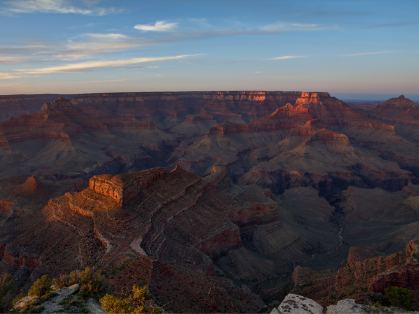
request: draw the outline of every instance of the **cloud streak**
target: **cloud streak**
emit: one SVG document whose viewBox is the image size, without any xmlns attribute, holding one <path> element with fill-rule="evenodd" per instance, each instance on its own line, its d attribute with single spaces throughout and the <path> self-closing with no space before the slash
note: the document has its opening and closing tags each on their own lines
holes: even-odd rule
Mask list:
<svg viewBox="0 0 419 314">
<path fill-rule="evenodd" d="M 177 27 L 177 23 L 173 23 L 164 21 L 158 21 L 153 24 L 138 24 L 134 26 L 134 29 L 145 32 L 166 32 L 175 30 Z"/>
<path fill-rule="evenodd" d="M 2 63 L 15 63 L 29 63 L 27 62 L 40 63 L 54 61 L 79 61 L 106 55 L 123 51 L 140 49 L 146 46 L 189 41 L 202 40 L 219 37 L 273 35 L 288 32 L 294 32 L 317 31 L 326 27 L 316 24 L 292 23 L 274 23 L 250 27 L 238 22 L 233 23 L 229 25 L 218 26 L 211 24 L 206 20 L 201 19 L 197 20 L 190 19 L 182 21 L 182 24 L 159 21 L 153 24 L 148 25 L 142 24 L 137 25 L 139 29 L 145 29 L 144 33 L 150 33 L 151 36 L 143 36 L 128 35 L 116 32 L 104 33 L 87 33 L 76 36 L 63 42 L 49 43 L 29 43 L 17 45 L 0 46 L 0 56 L 9 56 Z M 152 36 L 156 33 L 163 33 L 158 36 Z"/>
<path fill-rule="evenodd" d="M 323 26 L 318 24 L 306 23 L 271 23 L 273 24 L 268 24 L 258 28 L 260 32 L 269 33 L 291 32 L 294 31 L 311 31 L 320 30 L 326 28 Z"/>
<path fill-rule="evenodd" d="M 17 75 L 13 74 L 14 73 L 0 72 L 0 80 L 5 80 L 17 78 Z"/>
<path fill-rule="evenodd" d="M 68 64 L 50 67 L 36 68 L 32 69 L 20 70 L 26 74 L 47 74 L 65 72 L 77 72 L 90 70 L 104 68 L 109 68 L 122 67 L 147 63 L 158 62 L 172 61 L 184 59 L 196 55 L 174 55 L 176 56 L 154 57 L 139 57 L 135 58 L 114 60 L 94 61 Z"/>
<path fill-rule="evenodd" d="M 114 13 L 121 12 L 121 9 L 114 8 L 100 7 L 96 5 L 77 4 L 72 0 L 6 0 L 3 7 L 0 11 L 9 14 L 23 14 L 42 13 L 65 14 L 94 15 L 102 16 Z"/>
<path fill-rule="evenodd" d="M 290 32 L 296 32 L 317 31 L 327 29 L 327 27 L 318 24 L 304 23 L 288 23 L 278 22 L 256 26 L 248 26 L 239 22 L 233 23 L 233 25 L 223 26 L 217 26 L 206 22 L 206 24 L 200 23 L 190 26 L 187 31 L 181 32 L 176 36 L 179 38 L 197 38 L 233 36 L 237 36 L 248 35 L 252 36 L 265 35 L 272 35 Z"/>
<path fill-rule="evenodd" d="M 22 56 L 10 55 L 0 55 L 0 65 L 3 64 L 15 64 L 24 62 L 26 59 L 26 58 Z"/>
<path fill-rule="evenodd" d="M 296 55 L 281 55 L 283 56 L 278 56 L 271 59 L 271 60 L 278 61 L 283 61 L 297 59 L 306 58 L 306 56 Z"/>
<path fill-rule="evenodd" d="M 393 52 L 389 51 L 367 51 L 365 52 L 358 52 L 347 54 L 342 55 L 342 56 L 347 57 L 356 57 L 369 56 L 382 55 L 386 54 L 390 54 Z"/>
<path fill-rule="evenodd" d="M 89 33 L 80 35 L 76 38 L 67 41 L 67 43 L 57 51 L 54 52 L 55 58 L 63 60 L 74 60 L 86 58 L 90 56 L 104 54 L 142 47 L 146 41 L 139 38 L 132 38 L 126 35 L 117 33 Z"/>
<path fill-rule="evenodd" d="M 125 67 L 138 65 L 142 64 L 163 62 L 176 61 L 196 56 L 197 54 L 185 54 L 179 55 L 157 57 L 139 57 L 126 59 L 106 60 L 102 60 L 67 64 L 45 67 L 21 69 L 11 72 L 0 72 L 0 80 L 4 80 L 35 75 L 45 75 L 57 73 L 82 72 L 100 69 Z"/>
<path fill-rule="evenodd" d="M 115 33 L 86 33 L 69 39 L 65 42 L 59 43 L 39 43 L 15 45 L 6 45 L 0 46 L 0 64 L 12 64 L 34 62 L 40 63 L 54 61 L 73 61 L 87 59 L 101 55 L 105 55 L 117 52 L 140 48 L 151 43 L 150 39 L 134 38 L 123 34 Z"/>
</svg>

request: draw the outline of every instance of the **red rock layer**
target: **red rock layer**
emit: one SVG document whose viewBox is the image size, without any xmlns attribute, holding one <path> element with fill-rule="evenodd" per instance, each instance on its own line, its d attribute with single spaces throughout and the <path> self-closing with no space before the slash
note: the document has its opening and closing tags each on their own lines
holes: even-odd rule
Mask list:
<svg viewBox="0 0 419 314">
<path fill-rule="evenodd" d="M 399 252 L 388 256 L 381 256 L 369 257 L 374 253 L 366 248 L 354 248 L 350 250 L 347 263 L 335 272 L 317 272 L 299 267 L 294 270 L 293 278 L 294 284 L 294 291 L 298 292 L 313 298 L 324 304 L 329 304 L 334 301 L 339 299 L 346 298 L 364 299 L 368 293 L 377 292 L 383 292 L 387 287 L 394 286 L 407 288 L 413 291 L 416 300 L 419 300 L 419 241 L 413 240 L 406 245 L 405 250 Z M 416 309 L 419 304 L 416 304 Z"/>
<path fill-rule="evenodd" d="M 169 308 L 173 310 L 208 311 L 215 309 L 229 309 L 229 311 L 255 311 L 263 305 L 257 296 L 236 285 L 230 280 L 217 276 L 215 260 L 220 256 L 242 246 L 239 227 L 229 219 L 232 212 L 236 220 L 258 220 L 266 210 L 260 208 L 244 211 L 227 195 L 221 191 L 213 181 L 207 181 L 178 167 L 172 170 L 157 168 L 114 176 L 110 175 L 103 175 L 92 177 L 87 188 L 77 193 L 67 193 L 62 196 L 49 201 L 43 212 L 50 224 L 72 228 L 81 237 L 80 241 L 88 237 L 96 241 L 90 244 L 99 246 L 90 253 L 101 259 L 101 263 L 106 268 L 118 267 L 137 258 L 148 260 L 149 268 L 142 275 L 151 288 L 164 303 L 174 299 L 174 286 L 182 296 Z M 202 300 L 195 304 L 194 298 L 202 298 L 208 293 L 208 289 L 214 289 L 214 300 Z M 231 297 L 235 295 L 248 298 L 248 303 L 242 303 Z M 44 258 L 43 268 L 50 268 L 48 258 Z M 128 280 L 116 289 L 127 289 Z M 82 259 L 89 260 L 89 256 L 80 255 Z M 116 284 L 122 284 L 119 280 Z"/>
<path fill-rule="evenodd" d="M 210 130 L 210 134 L 216 134 L 220 136 L 237 133 L 264 132 L 270 132 L 282 130 L 291 132 L 295 135 L 304 136 L 309 136 L 314 133 L 313 129 L 319 128 L 324 129 L 351 128 L 382 129 L 394 131 L 394 127 L 364 116 L 337 99 L 321 93 L 302 92 L 296 99 L 293 106 L 290 102 L 278 107 L 271 113 L 264 117 L 256 119 L 247 124 L 229 123 L 225 123 L 216 125 Z"/>
</svg>

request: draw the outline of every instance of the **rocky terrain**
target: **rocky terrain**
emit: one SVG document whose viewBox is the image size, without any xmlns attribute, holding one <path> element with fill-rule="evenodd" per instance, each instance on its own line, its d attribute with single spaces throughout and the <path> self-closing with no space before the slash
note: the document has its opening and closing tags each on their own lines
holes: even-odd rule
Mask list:
<svg viewBox="0 0 419 314">
<path fill-rule="evenodd" d="M 416 313 L 418 312 L 407 311 L 403 309 L 395 307 L 386 307 L 360 304 L 356 303 L 354 299 L 343 299 L 334 304 L 324 307 L 310 298 L 295 294 L 288 294 L 278 307 L 274 307 L 270 313 L 273 314 L 334 314 L 348 313 L 355 314 L 380 313 Z"/>
<path fill-rule="evenodd" d="M 366 292 L 381 292 L 390 285 L 405 287 L 418 294 L 417 243 L 419 232 L 419 127 L 418 106 L 402 96 L 366 109 L 354 108 L 324 92 L 198 92 L 99 94 L 60 96 L 6 96 L 0 100 L 20 104 L 0 118 L 0 272 L 11 273 L 20 289 L 27 289 L 30 282 L 43 274 L 56 275 L 93 265 L 104 271 L 111 287 L 117 293 L 123 293 L 139 282 L 147 284 L 156 301 L 166 310 L 180 312 L 255 312 L 268 309 L 271 302 L 282 298 L 291 290 L 316 300 L 325 306 L 347 297 L 365 301 Z M 332 296 L 331 287 L 338 293 Z"/>
<path fill-rule="evenodd" d="M 52 101 L 57 98 L 57 95 L 12 95 L 8 96 L 4 95 L 0 95 L 0 121 L 6 121 L 12 117 L 19 116 L 25 114 L 30 114 L 39 111 L 43 103 L 47 101 Z"/>
<path fill-rule="evenodd" d="M 343 297 L 350 297 L 364 302 L 368 301 L 368 296 L 377 293 L 383 293 L 385 289 L 392 286 L 406 288 L 413 292 L 414 307 L 418 308 L 419 292 L 419 242 L 417 241 L 409 241 L 405 249 L 396 253 L 385 256 L 377 256 L 377 252 L 365 247 L 351 247 L 349 251 L 346 263 L 337 269 L 337 271 L 326 271 L 322 272 L 300 267 L 295 268 L 293 275 L 294 287 L 295 291 L 304 295 L 309 295 L 324 304 L 338 300 Z"/>
</svg>

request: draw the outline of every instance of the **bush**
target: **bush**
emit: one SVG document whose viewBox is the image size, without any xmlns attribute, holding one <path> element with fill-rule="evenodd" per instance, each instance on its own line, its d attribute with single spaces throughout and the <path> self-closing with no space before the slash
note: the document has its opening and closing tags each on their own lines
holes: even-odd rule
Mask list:
<svg viewBox="0 0 419 314">
<path fill-rule="evenodd" d="M 80 292 L 83 296 L 88 297 L 98 296 L 104 289 L 104 279 L 100 272 L 94 271 L 91 267 L 87 267 L 81 271 L 73 271 L 68 274 L 69 275 L 63 274 L 53 280 L 53 286 L 58 289 L 76 284 L 80 284 Z"/>
<path fill-rule="evenodd" d="M 118 297 L 110 294 L 106 294 L 105 296 L 100 299 L 101 307 L 108 313 L 133 313 L 137 314 L 148 313 L 162 313 L 161 309 L 157 306 L 155 304 L 151 297 L 147 288 L 138 285 L 134 285 L 130 294 L 126 297 Z"/>
<path fill-rule="evenodd" d="M 94 271 L 91 267 L 86 267 L 84 270 L 79 273 L 79 277 L 80 289 L 81 293 L 87 296 L 95 296 L 99 294 L 100 292 L 104 290 L 104 279 L 102 275 L 98 272 Z"/>
<path fill-rule="evenodd" d="M 389 305 L 402 308 L 406 310 L 411 310 L 412 308 L 413 299 L 413 295 L 411 291 L 409 289 L 397 287 L 392 286 L 385 289 L 385 294 L 384 292 L 385 297 L 389 304 Z"/>
<path fill-rule="evenodd" d="M 50 293 L 51 289 L 51 281 L 48 275 L 43 275 L 34 282 L 28 292 L 29 297 L 30 296 L 34 296 L 41 297 L 46 295 Z"/>
<path fill-rule="evenodd" d="M 127 298 L 120 298 L 110 294 L 107 294 L 100 299 L 100 303 L 103 309 L 108 313 L 128 313 L 132 312 L 131 307 Z"/>
<path fill-rule="evenodd" d="M 67 282 L 68 282 L 68 278 L 67 275 L 63 274 L 62 274 L 58 277 L 53 279 L 52 281 L 52 285 L 54 289 L 60 289 L 68 285 Z"/>
</svg>

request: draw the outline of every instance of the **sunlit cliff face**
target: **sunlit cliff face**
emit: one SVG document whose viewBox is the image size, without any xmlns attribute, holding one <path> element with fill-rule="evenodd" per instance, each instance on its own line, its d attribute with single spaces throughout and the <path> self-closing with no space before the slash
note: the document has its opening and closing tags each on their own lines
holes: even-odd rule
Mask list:
<svg viewBox="0 0 419 314">
<path fill-rule="evenodd" d="M 296 105 L 307 104 L 318 104 L 320 103 L 320 99 L 318 93 L 314 92 L 302 92 L 300 97 L 296 100 Z"/>
<path fill-rule="evenodd" d="M 232 94 L 228 92 L 217 92 L 216 95 L 215 99 L 220 100 L 242 101 L 250 101 L 261 102 L 265 101 L 267 96 L 265 91 L 243 91 L 245 92 L 240 92 Z"/>
</svg>

